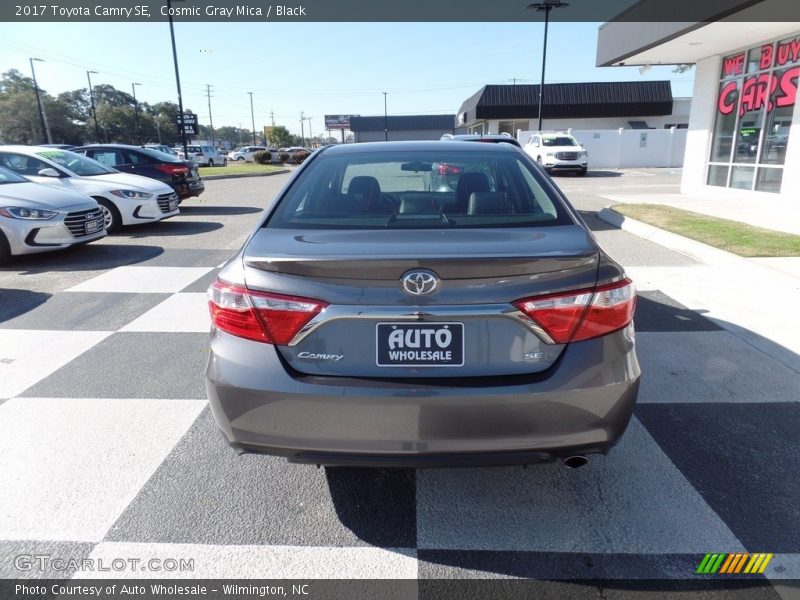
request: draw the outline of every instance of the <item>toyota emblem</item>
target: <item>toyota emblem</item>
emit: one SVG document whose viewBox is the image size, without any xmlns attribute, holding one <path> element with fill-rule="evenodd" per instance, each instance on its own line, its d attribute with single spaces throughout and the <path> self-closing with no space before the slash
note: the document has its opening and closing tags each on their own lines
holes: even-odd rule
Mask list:
<svg viewBox="0 0 800 600">
<path fill-rule="evenodd" d="M 405 274 L 402 278 L 402 285 L 405 292 L 411 295 L 418 296 L 431 294 L 438 288 L 439 280 L 438 276 L 434 273 L 430 271 L 425 271 L 419 270 L 417 271 L 411 271 Z"/>
</svg>

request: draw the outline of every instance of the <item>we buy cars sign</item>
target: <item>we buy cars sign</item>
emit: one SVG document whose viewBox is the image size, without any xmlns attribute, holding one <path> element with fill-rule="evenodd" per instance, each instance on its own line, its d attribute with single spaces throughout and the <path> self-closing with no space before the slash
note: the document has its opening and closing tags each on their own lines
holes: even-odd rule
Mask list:
<svg viewBox="0 0 800 600">
<path fill-rule="evenodd" d="M 176 119 L 177 126 L 180 128 L 182 124 L 186 134 L 193 135 L 197 135 L 197 115 L 190 113 L 184 113 L 182 116 L 178 115 Z"/>
</svg>

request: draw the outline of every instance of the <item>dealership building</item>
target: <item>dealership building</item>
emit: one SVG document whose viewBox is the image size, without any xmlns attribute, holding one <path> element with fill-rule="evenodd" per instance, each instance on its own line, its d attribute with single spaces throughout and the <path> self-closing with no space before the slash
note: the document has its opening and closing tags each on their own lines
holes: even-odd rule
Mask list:
<svg viewBox="0 0 800 600">
<path fill-rule="evenodd" d="M 695 64 L 695 77 L 683 166 L 682 193 L 731 197 L 800 198 L 800 114 L 796 101 L 800 72 L 800 22 L 758 22 L 765 17 L 752 3 L 742 2 L 743 9 L 727 16 L 725 21 L 667 23 L 650 23 L 611 21 L 600 27 L 596 62 L 598 66 L 643 66 L 663 64 Z"/>
</svg>

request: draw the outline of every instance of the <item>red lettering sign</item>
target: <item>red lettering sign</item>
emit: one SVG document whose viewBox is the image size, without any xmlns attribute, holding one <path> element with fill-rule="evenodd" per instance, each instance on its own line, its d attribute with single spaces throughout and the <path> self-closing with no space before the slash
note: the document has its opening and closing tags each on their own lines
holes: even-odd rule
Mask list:
<svg viewBox="0 0 800 600">
<path fill-rule="evenodd" d="M 736 55 L 723 58 L 723 74 L 725 77 L 729 76 L 742 74 L 744 69 L 744 64 L 745 54 L 743 53 Z"/>
<path fill-rule="evenodd" d="M 800 54 L 800 38 L 778 44 L 776 59 L 776 66 L 782 66 L 797 61 Z"/>
<path fill-rule="evenodd" d="M 759 65 L 760 69 L 767 69 L 772 66 L 773 56 L 773 45 L 769 44 L 762 46 L 761 51 L 761 56 Z"/>
<path fill-rule="evenodd" d="M 728 115 L 734 111 L 736 105 L 737 97 L 738 85 L 736 81 L 731 81 L 725 85 L 720 93 L 718 101 L 718 109 L 721 114 Z"/>
<path fill-rule="evenodd" d="M 765 107 L 769 113 L 776 107 L 793 106 L 796 101 L 798 85 L 800 78 L 800 65 L 786 70 L 781 75 L 765 73 L 749 77 L 743 81 L 739 111 L 740 116 L 749 111 L 755 111 Z M 718 99 L 718 112 L 723 115 L 730 115 L 736 108 L 738 96 L 738 81 L 730 81 L 721 89 Z"/>
<path fill-rule="evenodd" d="M 775 103 L 778 107 L 791 106 L 795 104 L 798 85 L 798 79 L 800 76 L 800 66 L 789 69 L 782 74 L 780 78 L 780 89 L 782 95 L 777 98 Z"/>
</svg>

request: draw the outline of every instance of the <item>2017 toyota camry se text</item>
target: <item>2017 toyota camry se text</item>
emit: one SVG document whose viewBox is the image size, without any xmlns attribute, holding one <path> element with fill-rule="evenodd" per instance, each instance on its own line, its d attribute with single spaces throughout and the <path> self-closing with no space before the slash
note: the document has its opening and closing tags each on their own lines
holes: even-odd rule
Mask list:
<svg viewBox="0 0 800 600">
<path fill-rule="evenodd" d="M 621 268 L 599 246 L 588 227 L 549 177 L 524 153 L 513 145 L 459 142 L 395 142 L 328 147 L 313 154 L 294 175 L 239 253 L 225 265 L 208 291 L 212 325 L 207 389 L 213 413 L 228 442 L 237 450 L 285 456 L 293 461 L 327 465 L 432 466 L 523 464 L 563 458 L 569 466 L 583 465 L 587 453 L 606 453 L 624 432 L 636 402 L 640 375 L 632 320 L 636 301 L 634 286 Z M 437 184 L 443 174 L 453 181 L 454 187 Z"/>
</svg>

